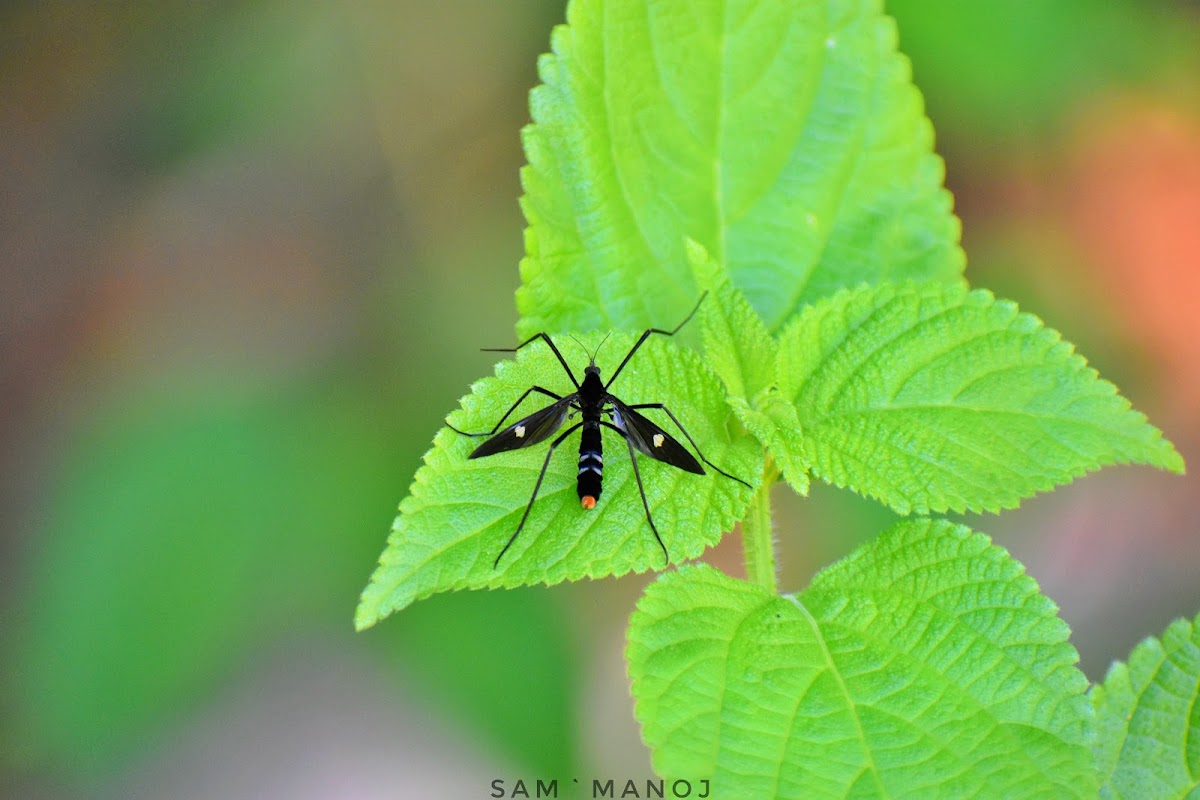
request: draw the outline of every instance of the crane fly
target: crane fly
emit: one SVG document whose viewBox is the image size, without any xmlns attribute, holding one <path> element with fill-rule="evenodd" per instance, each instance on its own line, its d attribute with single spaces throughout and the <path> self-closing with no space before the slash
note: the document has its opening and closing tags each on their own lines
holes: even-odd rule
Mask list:
<svg viewBox="0 0 1200 800">
<path fill-rule="evenodd" d="M 648 523 L 668 563 L 669 554 L 652 518 L 634 451 L 690 473 L 705 474 L 701 461 L 723 476 L 749 487 L 749 483 L 722 470 L 705 457 L 697 444 L 671 410 L 663 403 L 627 404 L 611 393 L 608 389 L 651 334 L 674 336 L 694 315 L 705 298 L 704 294 L 684 320 L 671 330 L 651 328 L 642 333 L 607 382 L 602 382 L 594 353 L 590 353 L 582 383 L 578 380 L 551 338 L 545 333 L 536 334 L 513 348 L 486 348 L 490 352 L 516 352 L 536 341 L 543 340 L 556 357 L 575 387 L 575 391 L 561 395 L 537 385 L 529 386 L 489 432 L 470 433 L 448 426 L 462 435 L 488 438 L 469 455 L 470 460 L 537 445 L 555 435 L 568 419 L 581 418 L 552 440 L 520 523 L 494 561 L 494 569 L 522 531 L 535 502 L 554 451 L 575 431 L 581 430 L 577 478 L 577 492 L 582 509 L 593 510 L 601 496 L 603 475 L 603 430 L 614 431 L 626 444 Z M 553 399 L 551 404 L 501 429 L 507 419 L 526 398 L 534 392 Z M 700 460 L 664 429 L 640 412 L 655 409 L 666 414 L 695 450 Z"/>
</svg>

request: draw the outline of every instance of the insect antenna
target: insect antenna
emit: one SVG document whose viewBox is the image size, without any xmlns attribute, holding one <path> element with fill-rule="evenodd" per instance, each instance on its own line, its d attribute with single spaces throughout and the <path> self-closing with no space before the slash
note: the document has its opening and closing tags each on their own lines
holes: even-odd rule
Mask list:
<svg viewBox="0 0 1200 800">
<path fill-rule="evenodd" d="M 590 355 L 590 360 L 593 365 L 594 363 L 599 351 L 603 345 L 611 335 L 611 330 L 601 341 L 597 346 L 595 350 Z"/>
<path fill-rule="evenodd" d="M 594 351 L 589 351 L 587 347 L 575 337 L 572 335 L 570 336 L 584 351 L 588 356 L 590 364 L 595 366 L 596 357 L 600 349 L 611 335 L 611 330 L 600 342 L 597 346 Z"/>
</svg>

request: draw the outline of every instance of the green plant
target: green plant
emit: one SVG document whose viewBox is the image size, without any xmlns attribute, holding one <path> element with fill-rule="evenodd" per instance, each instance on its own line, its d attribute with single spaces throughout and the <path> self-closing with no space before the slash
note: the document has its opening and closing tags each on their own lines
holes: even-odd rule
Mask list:
<svg viewBox="0 0 1200 800">
<path fill-rule="evenodd" d="M 741 521 L 748 582 L 696 564 L 668 571 L 647 590 L 630 622 L 628 656 L 638 719 L 661 776 L 710 780 L 718 797 L 966 796 L 1043 797 L 1138 796 L 1139 780 L 1160 780 L 1161 796 L 1185 793 L 1200 772 L 1184 703 L 1169 709 L 1169 723 L 1140 714 L 1149 687 L 1196 688 L 1198 643 L 1193 629 L 1178 627 L 1093 693 L 1097 716 L 1057 609 L 1016 561 L 982 535 L 929 514 L 1000 510 L 1109 463 L 1131 462 L 1184 471 L 1175 448 L 1054 332 L 1010 303 L 965 286 L 958 228 L 919 94 L 877 0 L 733 3 L 575 0 L 538 68 L 542 83 L 532 94 L 533 124 L 524 131 L 527 250 L 518 297 L 520 335 L 574 332 L 589 349 L 613 329 L 612 353 L 628 347 L 635 331 L 679 320 L 702 290 L 710 291 L 689 341 L 652 339 L 619 380 L 628 402 L 667 399 L 711 459 L 758 488 L 646 463 L 646 493 L 674 563 L 693 558 Z M 574 459 L 556 458 L 521 537 L 497 570 L 491 562 L 523 513 L 544 449 L 468 462 L 473 442 L 443 428 L 420 469 L 356 615 L 359 629 L 434 592 L 594 578 L 658 568 L 662 553 L 647 529 L 628 461 L 615 457 L 605 468 L 605 499 L 588 514 L 577 508 Z M 781 479 L 803 495 L 814 478 L 872 497 L 908 518 L 822 573 L 799 595 L 778 595 L 768 492 Z M 449 420 L 458 428 L 485 431 L 530 384 L 562 387 L 561 367 L 544 347 L 531 345 L 477 384 Z M 1153 764 L 1129 757 L 1120 745 L 1140 720 L 1159 747 Z M 1146 662 L 1167 652 L 1192 659 L 1171 684 Z"/>
</svg>

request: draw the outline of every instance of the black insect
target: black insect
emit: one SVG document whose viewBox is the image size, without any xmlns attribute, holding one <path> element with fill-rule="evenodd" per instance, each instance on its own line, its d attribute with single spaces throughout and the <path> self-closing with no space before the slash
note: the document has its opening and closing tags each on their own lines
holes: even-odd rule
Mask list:
<svg viewBox="0 0 1200 800">
<path fill-rule="evenodd" d="M 594 354 L 590 354 L 581 384 L 547 333 L 539 333 L 513 348 L 487 348 L 491 352 L 515 352 L 539 339 L 546 342 L 577 389 L 563 397 L 540 386 L 532 386 L 521 395 L 490 432 L 468 433 L 449 426 L 462 435 L 490 437 L 467 457 L 473 459 L 531 446 L 550 438 L 578 411 L 582 419 L 552 441 L 530 499 L 518 527 L 495 559 L 494 569 L 522 530 L 536 499 L 551 457 L 555 450 L 570 434 L 582 428 L 578 462 L 577 491 L 583 509 L 593 509 L 602 492 L 603 462 L 602 427 L 618 434 L 626 442 L 648 523 L 668 562 L 669 554 L 653 522 L 634 454 L 634 450 L 688 472 L 706 474 L 697 459 L 673 437 L 638 411 L 652 409 L 662 410 L 681 431 L 704 463 L 722 475 L 750 487 L 748 483 L 722 470 L 707 459 L 683 426 L 667 406 L 661 403 L 626 404 L 607 391 L 635 353 L 651 334 L 673 335 L 692 319 L 704 298 L 704 294 L 682 322 L 670 331 L 652 328 L 645 331 L 625 356 L 607 383 L 602 383 Z M 496 432 L 523 400 L 534 392 L 553 398 L 554 403 Z"/>
</svg>

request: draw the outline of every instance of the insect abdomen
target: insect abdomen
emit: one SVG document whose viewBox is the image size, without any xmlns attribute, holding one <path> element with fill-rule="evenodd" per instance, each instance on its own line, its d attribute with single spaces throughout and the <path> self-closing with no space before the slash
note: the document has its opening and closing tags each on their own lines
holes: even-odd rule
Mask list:
<svg viewBox="0 0 1200 800">
<path fill-rule="evenodd" d="M 602 492 L 602 470 L 603 466 L 601 433 L 599 423 L 585 422 L 582 429 L 579 453 L 579 465 L 577 481 L 577 492 L 583 507 L 589 509 L 594 507 Z"/>
</svg>

